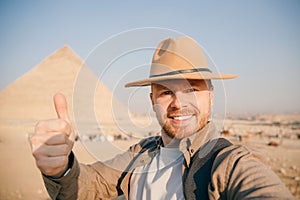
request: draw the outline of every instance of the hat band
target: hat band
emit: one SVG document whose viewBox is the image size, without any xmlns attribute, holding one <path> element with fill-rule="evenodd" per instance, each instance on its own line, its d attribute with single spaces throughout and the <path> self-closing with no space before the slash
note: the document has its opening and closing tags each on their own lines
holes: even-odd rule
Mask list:
<svg viewBox="0 0 300 200">
<path fill-rule="evenodd" d="M 212 73 L 212 71 L 210 69 L 206 68 L 194 68 L 192 69 L 178 70 L 166 73 L 154 75 L 150 75 L 150 78 L 164 76 L 172 75 L 181 74 L 187 73 L 198 72 L 204 72 L 204 71 Z"/>
</svg>

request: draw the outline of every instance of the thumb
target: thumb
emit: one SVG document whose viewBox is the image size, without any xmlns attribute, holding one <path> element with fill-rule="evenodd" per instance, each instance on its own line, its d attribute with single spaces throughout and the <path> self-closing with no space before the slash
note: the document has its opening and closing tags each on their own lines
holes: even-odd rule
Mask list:
<svg viewBox="0 0 300 200">
<path fill-rule="evenodd" d="M 65 97 L 62 93 L 58 93 L 54 95 L 53 99 L 55 107 L 56 112 L 59 119 L 62 119 L 70 123 L 70 120 L 68 114 L 67 106 L 67 102 Z M 71 130 L 71 132 L 69 136 L 69 137 L 73 142 L 75 139 L 75 137 L 74 130 Z"/>
<path fill-rule="evenodd" d="M 71 122 L 70 121 L 68 116 L 67 103 L 65 96 L 61 93 L 57 93 L 53 98 L 54 103 L 56 112 L 58 117 L 58 118 L 66 120 L 67 122 Z"/>
</svg>

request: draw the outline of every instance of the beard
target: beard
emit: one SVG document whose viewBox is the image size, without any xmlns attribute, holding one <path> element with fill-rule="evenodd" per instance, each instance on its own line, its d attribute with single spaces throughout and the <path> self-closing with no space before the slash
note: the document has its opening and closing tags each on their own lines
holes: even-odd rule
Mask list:
<svg viewBox="0 0 300 200">
<path fill-rule="evenodd" d="M 168 137 L 172 139 L 176 138 L 177 139 L 181 139 L 192 135 L 202 129 L 207 123 L 209 119 L 210 113 L 210 109 L 208 112 L 204 113 L 200 113 L 200 111 L 192 109 L 183 109 L 179 110 L 175 110 L 169 111 L 164 115 L 157 116 L 157 118 L 161 126 L 163 131 Z M 188 122 L 184 123 L 176 124 L 172 123 L 172 117 L 175 116 L 179 116 L 182 115 L 187 116 L 191 115 L 192 117 Z M 158 113 L 155 114 L 159 115 Z"/>
</svg>

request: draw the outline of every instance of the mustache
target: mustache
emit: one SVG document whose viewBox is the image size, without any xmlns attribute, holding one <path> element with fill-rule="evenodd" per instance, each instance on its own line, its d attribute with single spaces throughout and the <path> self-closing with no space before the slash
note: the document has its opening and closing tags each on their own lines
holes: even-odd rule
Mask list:
<svg viewBox="0 0 300 200">
<path fill-rule="evenodd" d="M 168 110 L 166 114 L 168 118 L 169 117 L 179 116 L 190 115 L 194 115 L 198 112 L 193 109 L 187 108 L 182 108 L 184 109 Z"/>
</svg>

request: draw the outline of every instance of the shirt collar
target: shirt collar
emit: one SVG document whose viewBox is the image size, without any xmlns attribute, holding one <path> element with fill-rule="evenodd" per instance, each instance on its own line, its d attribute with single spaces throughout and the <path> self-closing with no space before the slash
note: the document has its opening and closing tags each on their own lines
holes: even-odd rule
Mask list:
<svg viewBox="0 0 300 200">
<path fill-rule="evenodd" d="M 211 140 L 214 138 L 218 137 L 219 135 L 213 122 L 208 122 L 201 130 L 197 132 L 192 135 L 181 140 L 179 146 L 180 151 L 182 152 L 188 165 L 190 164 L 190 160 L 191 158 L 197 151 L 202 145 Z"/>
</svg>

